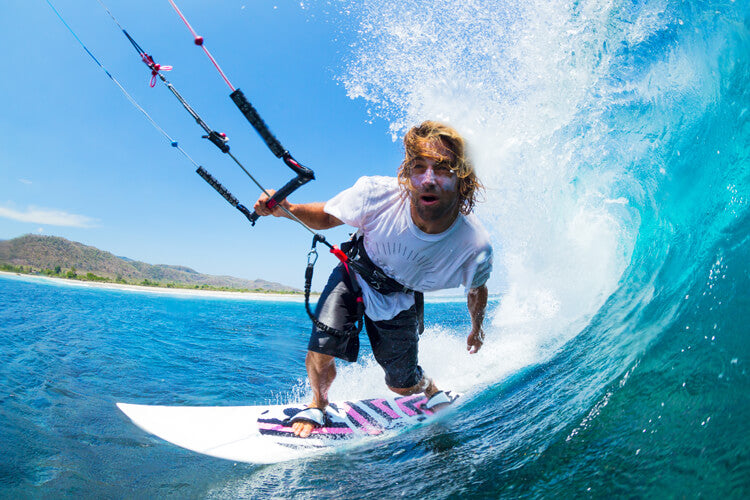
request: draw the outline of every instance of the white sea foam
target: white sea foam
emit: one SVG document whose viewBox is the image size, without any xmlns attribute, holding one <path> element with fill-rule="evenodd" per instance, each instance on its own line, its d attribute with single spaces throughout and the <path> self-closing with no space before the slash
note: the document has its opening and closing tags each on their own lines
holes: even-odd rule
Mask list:
<svg viewBox="0 0 750 500">
<path fill-rule="evenodd" d="M 583 328 L 613 291 L 629 262 L 639 224 L 637 209 L 630 197 L 644 196 L 628 177 L 629 162 L 646 153 L 642 145 L 614 144 L 608 113 L 615 99 L 624 99 L 611 77 L 612 55 L 607 45 L 620 38 L 645 37 L 661 23 L 658 11 L 645 12 L 631 33 L 606 32 L 617 7 L 611 2 L 579 2 L 574 5 L 543 0 L 524 2 L 499 2 L 434 0 L 427 2 L 342 2 L 358 21 L 359 36 L 341 80 L 351 98 L 368 100 L 371 112 L 389 120 L 394 138 L 424 119 L 437 119 L 451 124 L 467 137 L 477 169 L 486 186 L 486 201 L 476 209 L 493 236 L 496 253 L 496 271 L 489 284 L 492 292 L 504 294 L 500 305 L 486 322 L 487 343 L 480 353 L 471 357 L 465 350 L 465 331 L 429 330 L 420 342 L 420 363 L 437 379 L 463 390 L 477 383 L 491 383 L 527 364 L 543 359 Z M 355 366 L 342 366 L 334 392 L 343 395 L 383 392 L 382 372 L 371 362 Z"/>
</svg>

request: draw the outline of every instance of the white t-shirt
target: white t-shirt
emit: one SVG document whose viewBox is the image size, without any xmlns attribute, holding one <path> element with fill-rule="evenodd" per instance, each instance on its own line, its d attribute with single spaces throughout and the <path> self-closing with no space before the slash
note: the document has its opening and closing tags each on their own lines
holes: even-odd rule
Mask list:
<svg viewBox="0 0 750 500">
<path fill-rule="evenodd" d="M 354 186 L 340 193 L 325 204 L 324 211 L 345 223 L 358 228 L 364 236 L 365 250 L 372 261 L 397 281 L 411 289 L 425 292 L 459 287 L 475 288 L 484 284 L 489 277 L 492 266 L 492 251 L 488 234 L 474 215 L 459 215 L 455 222 L 444 232 L 437 234 L 429 234 L 420 230 L 412 221 L 410 200 L 403 195 L 396 178 L 380 176 L 360 177 Z M 414 304 L 414 298 L 412 294 L 398 293 L 384 295 L 371 289 L 358 275 L 358 282 L 362 289 L 364 303 L 367 315 L 374 321 L 390 319 Z"/>
</svg>

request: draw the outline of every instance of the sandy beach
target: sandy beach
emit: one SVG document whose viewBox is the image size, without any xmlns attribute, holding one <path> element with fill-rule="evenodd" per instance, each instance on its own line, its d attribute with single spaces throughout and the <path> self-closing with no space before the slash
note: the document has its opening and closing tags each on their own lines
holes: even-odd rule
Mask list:
<svg viewBox="0 0 750 500">
<path fill-rule="evenodd" d="M 300 294 L 241 292 L 220 291 L 191 289 L 152 287 L 137 285 L 130 285 L 114 283 L 106 283 L 74 280 L 64 278 L 24 274 L 4 271 L 0 271 L 0 275 L 15 279 L 33 281 L 40 281 L 59 286 L 86 287 L 141 293 L 148 293 L 181 297 L 201 297 L 259 301 L 257 300 L 271 301 L 304 302 L 304 296 Z M 313 301 L 317 300 L 317 295 L 313 295 Z"/>
<path fill-rule="evenodd" d="M 220 291 L 193 289 L 167 288 L 113 283 L 107 283 L 73 280 L 64 278 L 0 271 L 0 275 L 21 280 L 40 281 L 59 286 L 90 287 L 141 293 L 147 293 L 180 297 L 198 297 L 261 301 L 304 302 L 304 296 L 300 294 L 294 294 Z M 466 297 L 462 290 L 457 289 L 425 293 L 425 301 L 429 303 L 448 303 L 465 301 Z M 311 304 L 317 302 L 320 293 L 312 292 L 311 297 Z M 498 294 L 490 294 L 489 301 L 498 301 L 502 296 Z"/>
</svg>

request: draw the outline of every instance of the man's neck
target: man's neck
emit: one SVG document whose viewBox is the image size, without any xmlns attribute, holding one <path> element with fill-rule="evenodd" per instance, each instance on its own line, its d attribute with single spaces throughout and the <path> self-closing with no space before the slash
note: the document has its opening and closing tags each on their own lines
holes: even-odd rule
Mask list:
<svg viewBox="0 0 750 500">
<path fill-rule="evenodd" d="M 458 217 L 459 213 L 457 208 L 454 213 L 435 221 L 426 221 L 420 218 L 413 206 L 412 206 L 410 211 L 412 220 L 416 226 L 418 228 L 425 233 L 430 234 L 438 234 L 445 231 L 451 227 Z"/>
</svg>

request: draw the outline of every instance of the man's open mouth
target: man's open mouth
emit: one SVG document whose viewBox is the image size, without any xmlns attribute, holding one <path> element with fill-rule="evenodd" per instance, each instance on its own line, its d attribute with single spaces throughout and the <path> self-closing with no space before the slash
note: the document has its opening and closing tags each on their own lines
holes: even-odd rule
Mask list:
<svg viewBox="0 0 750 500">
<path fill-rule="evenodd" d="M 420 196 L 420 199 L 423 203 L 428 204 L 432 204 L 438 201 L 439 199 L 437 195 L 431 194 L 425 194 Z"/>
</svg>

